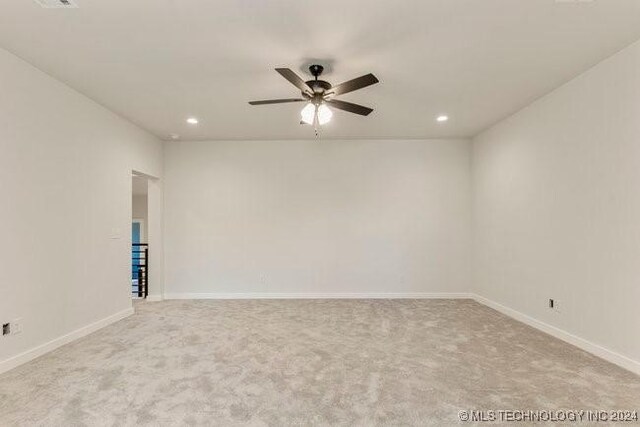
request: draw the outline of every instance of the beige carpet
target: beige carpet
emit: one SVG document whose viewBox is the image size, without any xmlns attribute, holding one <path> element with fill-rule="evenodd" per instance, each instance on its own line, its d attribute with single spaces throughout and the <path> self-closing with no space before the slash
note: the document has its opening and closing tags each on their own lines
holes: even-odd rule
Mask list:
<svg viewBox="0 0 640 427">
<path fill-rule="evenodd" d="M 458 411 L 473 409 L 489 410 L 618 409 L 640 410 L 640 378 L 628 372 L 468 300 L 225 300 L 217 301 L 173 301 L 137 304 L 135 315 L 0 376 L 0 426 L 223 425 L 345 425 L 458 425 Z"/>
</svg>

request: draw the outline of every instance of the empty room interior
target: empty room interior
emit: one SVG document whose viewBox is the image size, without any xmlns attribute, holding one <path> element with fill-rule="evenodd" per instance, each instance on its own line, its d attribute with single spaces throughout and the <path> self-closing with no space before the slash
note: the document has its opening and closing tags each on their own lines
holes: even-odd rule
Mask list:
<svg viewBox="0 0 640 427">
<path fill-rule="evenodd" d="M 0 426 L 417 426 L 546 424 L 571 425 L 640 425 L 640 0 L 419 0 L 393 1 L 223 0 L 14 0 L 3 2 L 0 23 Z"/>
</svg>

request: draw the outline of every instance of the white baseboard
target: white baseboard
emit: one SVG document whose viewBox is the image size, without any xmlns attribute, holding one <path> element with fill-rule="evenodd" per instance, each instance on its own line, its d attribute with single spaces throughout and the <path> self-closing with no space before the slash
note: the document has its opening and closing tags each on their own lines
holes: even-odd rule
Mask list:
<svg viewBox="0 0 640 427">
<path fill-rule="evenodd" d="M 467 293 L 169 293 L 164 295 L 164 299 L 170 300 L 183 299 L 473 299 L 473 294 Z"/>
<path fill-rule="evenodd" d="M 525 314 L 478 295 L 472 294 L 474 299 L 478 302 L 519 321 L 566 342 L 605 360 L 628 370 L 636 374 L 640 375 L 640 362 L 605 348 L 599 345 L 531 317 Z"/>
<path fill-rule="evenodd" d="M 0 374 L 39 357 L 64 345 L 78 339 L 129 316 L 134 313 L 134 309 L 131 307 L 83 327 L 22 353 L 0 362 Z"/>
<path fill-rule="evenodd" d="M 163 295 L 151 295 L 147 296 L 147 301 L 160 301 L 164 299 L 332 299 L 472 299 L 497 311 L 557 338 L 639 375 L 640 375 L 640 362 L 615 352 L 558 328 L 538 320 L 525 314 L 473 293 L 172 293 Z M 0 362 L 0 374 L 32 360 L 44 354 L 129 316 L 133 314 L 133 308 L 128 308 L 112 315 L 15 356 Z"/>
</svg>

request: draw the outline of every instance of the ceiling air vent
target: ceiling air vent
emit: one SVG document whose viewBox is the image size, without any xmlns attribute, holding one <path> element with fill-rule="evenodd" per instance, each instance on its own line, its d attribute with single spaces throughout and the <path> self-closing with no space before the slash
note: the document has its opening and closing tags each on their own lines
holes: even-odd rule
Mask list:
<svg viewBox="0 0 640 427">
<path fill-rule="evenodd" d="M 78 8 L 78 6 L 74 0 L 33 0 L 43 8 Z"/>
</svg>

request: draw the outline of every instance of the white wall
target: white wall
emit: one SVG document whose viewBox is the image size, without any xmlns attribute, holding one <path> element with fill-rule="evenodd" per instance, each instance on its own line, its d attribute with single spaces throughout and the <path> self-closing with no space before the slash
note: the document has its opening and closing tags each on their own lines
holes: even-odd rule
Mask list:
<svg viewBox="0 0 640 427">
<path fill-rule="evenodd" d="M 143 239 L 142 237 L 143 243 L 147 243 L 148 237 L 148 201 L 147 195 L 136 195 L 134 194 L 132 198 L 132 219 L 138 219 L 143 221 Z"/>
<path fill-rule="evenodd" d="M 464 140 L 394 141 L 352 141 L 331 141 L 178 142 L 165 144 L 165 275 L 166 291 L 169 297 L 200 294 L 259 293 L 267 294 L 430 293 L 455 293 L 468 291 L 470 245 L 469 142 Z"/>
<path fill-rule="evenodd" d="M 157 301 L 162 299 L 164 288 L 164 219 L 163 180 L 157 179 L 148 179 L 147 210 L 147 217 L 148 221 L 147 228 L 148 234 L 147 239 L 149 246 L 149 293 L 147 300 Z"/>
<path fill-rule="evenodd" d="M 162 174 L 162 145 L 157 139 L 0 48 L 0 300 L 0 320 L 4 322 L 22 317 L 23 333 L 0 339 L 0 372 L 29 356 L 19 355 L 93 323 L 131 308 L 129 275 L 131 199 L 131 174 L 133 169 L 158 177 Z"/>
<path fill-rule="evenodd" d="M 640 361 L 640 198 L 640 44 L 635 44 L 474 139 L 473 147 L 474 273 L 476 291 L 482 296 L 628 358 Z M 547 308 L 548 298 L 560 299 L 560 313 Z M 640 365 L 627 361 L 626 366 L 640 372 Z"/>
<path fill-rule="evenodd" d="M 148 210 L 147 201 L 147 195 L 133 195 L 132 200 L 132 214 L 133 218 L 147 220 L 147 208 Z"/>
</svg>

